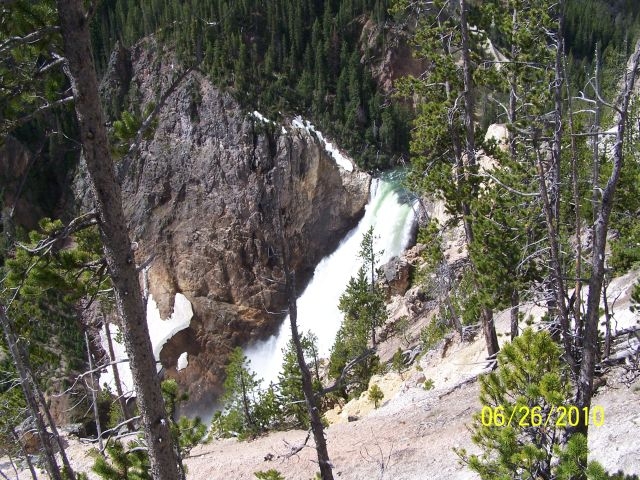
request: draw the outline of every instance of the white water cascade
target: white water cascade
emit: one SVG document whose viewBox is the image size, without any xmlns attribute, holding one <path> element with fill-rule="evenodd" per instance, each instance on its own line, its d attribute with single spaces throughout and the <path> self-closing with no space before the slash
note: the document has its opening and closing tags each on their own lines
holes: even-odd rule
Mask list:
<svg viewBox="0 0 640 480">
<path fill-rule="evenodd" d="M 361 262 L 358 255 L 363 234 L 373 225 L 375 238 L 374 245 L 376 251 L 384 250 L 380 265 L 400 254 L 408 244 L 415 219 L 414 206 L 401 198 L 402 194 L 391 179 L 376 179 L 372 182 L 370 199 L 363 217 L 357 226 L 346 235 L 334 253 L 324 258 L 316 267 L 313 278 L 297 301 L 298 311 L 298 329 L 301 333 L 311 331 L 317 336 L 320 358 L 327 358 L 342 321 L 342 315 L 338 308 L 339 298 L 344 291 L 350 278 L 356 275 Z M 264 386 L 276 381 L 283 362 L 283 350 L 291 337 L 290 326 L 288 316 L 283 322 L 276 334 L 266 340 L 257 342 L 249 347 L 245 352 L 251 363 L 251 368 L 263 382 Z"/>
</svg>

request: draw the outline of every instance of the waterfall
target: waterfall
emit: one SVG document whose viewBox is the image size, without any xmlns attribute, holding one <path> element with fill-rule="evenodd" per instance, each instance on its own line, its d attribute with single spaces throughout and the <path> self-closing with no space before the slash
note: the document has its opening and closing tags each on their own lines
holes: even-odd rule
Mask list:
<svg viewBox="0 0 640 480">
<path fill-rule="evenodd" d="M 344 291 L 350 278 L 356 275 L 362 261 L 357 256 L 364 233 L 373 225 L 375 238 L 374 245 L 376 251 L 383 250 L 380 265 L 400 254 L 408 244 L 415 221 L 413 199 L 405 198 L 395 178 L 399 171 L 374 180 L 371 187 L 370 200 L 366 207 L 364 215 L 357 226 L 348 233 L 333 253 L 326 257 L 317 265 L 312 279 L 298 300 L 298 329 L 300 333 L 312 332 L 317 336 L 320 358 L 327 358 L 342 321 L 342 315 L 338 308 L 339 298 Z M 291 337 L 289 318 L 287 317 L 275 335 L 263 341 L 256 342 L 245 351 L 251 363 L 251 367 L 266 387 L 271 381 L 275 383 L 283 361 L 282 351 Z"/>
</svg>

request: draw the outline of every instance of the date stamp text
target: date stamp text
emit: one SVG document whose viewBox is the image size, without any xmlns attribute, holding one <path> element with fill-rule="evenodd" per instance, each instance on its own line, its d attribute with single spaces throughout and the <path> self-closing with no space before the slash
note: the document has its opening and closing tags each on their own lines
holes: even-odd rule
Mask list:
<svg viewBox="0 0 640 480">
<path fill-rule="evenodd" d="M 510 408 L 508 412 L 503 405 L 493 407 L 484 405 L 480 413 L 480 419 L 483 426 L 492 427 L 507 427 L 511 426 L 528 427 L 553 427 L 558 428 L 577 427 L 583 418 L 588 425 L 598 427 L 604 425 L 605 417 L 604 407 L 598 405 L 580 408 L 576 406 L 551 406 L 544 409 L 540 406 L 518 406 Z"/>
</svg>

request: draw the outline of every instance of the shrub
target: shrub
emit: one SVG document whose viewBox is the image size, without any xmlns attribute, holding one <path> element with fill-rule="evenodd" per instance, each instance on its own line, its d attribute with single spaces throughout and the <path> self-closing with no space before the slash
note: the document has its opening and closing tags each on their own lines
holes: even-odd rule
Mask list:
<svg viewBox="0 0 640 480">
<path fill-rule="evenodd" d="M 369 400 L 373 402 L 374 403 L 374 407 L 377 409 L 379 405 L 379 402 L 384 398 L 384 394 L 380 388 L 377 384 L 373 384 L 369 389 L 368 394 Z"/>
<path fill-rule="evenodd" d="M 281 473 L 274 469 L 271 469 L 267 471 L 262 471 L 254 472 L 254 476 L 259 479 L 264 480 L 285 480 L 285 478 Z"/>
</svg>

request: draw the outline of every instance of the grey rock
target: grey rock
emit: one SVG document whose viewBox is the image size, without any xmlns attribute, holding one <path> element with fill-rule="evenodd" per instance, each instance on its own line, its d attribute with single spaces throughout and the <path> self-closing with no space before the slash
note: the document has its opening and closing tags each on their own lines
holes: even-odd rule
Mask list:
<svg viewBox="0 0 640 480">
<path fill-rule="evenodd" d="M 338 167 L 315 136 L 286 124 L 285 128 L 261 121 L 242 111 L 232 96 L 217 89 L 200 72 L 192 72 L 166 101 L 152 137 L 144 141 L 139 155 L 131 161 L 122 161 L 117 165 L 122 184 L 123 203 L 129 223 L 131 240 L 137 244 L 136 260 L 139 265 L 150 257 L 154 257 L 148 272 L 149 291 L 158 303 L 163 319 L 170 314 L 175 292 L 181 292 L 193 303 L 194 315 L 190 327 L 174 336 L 162 349 L 161 358 L 168 377 L 174 378 L 188 391 L 192 409 L 208 408 L 220 390 L 225 361 L 232 348 L 274 332 L 282 318 L 286 303 L 282 285 L 283 276 L 280 264 L 281 238 L 288 242 L 291 266 L 296 272 L 299 292 L 311 277 L 316 263 L 336 247 L 340 239 L 362 216 L 368 197 L 370 176 L 360 171 L 348 172 Z M 131 89 L 128 94 L 141 109 L 168 88 L 172 78 L 177 77 L 177 63 L 166 56 L 161 60 L 153 42 L 134 46 L 131 51 L 132 69 Z M 80 170 L 75 184 L 80 203 L 88 204 L 86 183 Z M 189 353 L 189 366 L 178 374 L 175 369 L 178 356 L 185 351 Z"/>
</svg>

